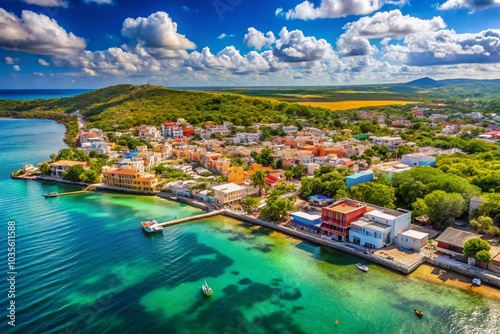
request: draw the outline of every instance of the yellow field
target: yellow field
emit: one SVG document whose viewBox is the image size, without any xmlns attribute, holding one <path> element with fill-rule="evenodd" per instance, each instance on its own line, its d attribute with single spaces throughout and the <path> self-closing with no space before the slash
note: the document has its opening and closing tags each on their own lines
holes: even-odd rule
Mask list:
<svg viewBox="0 0 500 334">
<path fill-rule="evenodd" d="M 369 100 L 365 101 L 359 100 L 353 100 L 351 101 L 329 102 L 298 102 L 299 104 L 311 106 L 316 107 L 321 107 L 333 110 L 346 110 L 356 108 L 375 106 L 398 105 L 404 105 L 408 104 L 419 103 L 414 101 L 408 101 L 386 100 Z"/>
</svg>

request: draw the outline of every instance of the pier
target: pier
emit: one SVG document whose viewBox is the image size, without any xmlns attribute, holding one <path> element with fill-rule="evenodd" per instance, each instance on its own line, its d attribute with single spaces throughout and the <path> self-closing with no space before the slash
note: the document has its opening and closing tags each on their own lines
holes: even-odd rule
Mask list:
<svg viewBox="0 0 500 334">
<path fill-rule="evenodd" d="M 73 195 L 87 192 L 96 190 L 96 189 L 92 184 L 84 189 L 79 191 L 75 191 L 62 193 L 47 193 L 43 195 L 47 198 L 52 197 L 66 196 L 69 195 Z"/>
<path fill-rule="evenodd" d="M 222 214 L 224 213 L 224 210 L 218 210 L 214 211 L 211 211 L 211 212 L 193 216 L 184 218 L 177 219 L 166 222 L 159 223 L 159 225 L 166 226 L 170 226 L 187 222 L 206 218 Z"/>
</svg>

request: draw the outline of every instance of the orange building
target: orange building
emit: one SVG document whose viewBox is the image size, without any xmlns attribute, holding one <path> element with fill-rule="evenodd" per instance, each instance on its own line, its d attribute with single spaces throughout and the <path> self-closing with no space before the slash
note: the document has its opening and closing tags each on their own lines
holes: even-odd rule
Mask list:
<svg viewBox="0 0 500 334">
<path fill-rule="evenodd" d="M 238 184 L 238 185 L 242 183 L 245 177 L 245 172 L 243 168 L 244 167 L 237 166 L 233 166 L 229 168 L 228 173 L 228 183 L 233 183 Z"/>
<path fill-rule="evenodd" d="M 356 220 L 363 216 L 368 210 L 365 204 L 351 200 L 340 200 L 327 207 L 323 207 L 321 213 L 322 220 L 321 229 L 325 235 L 332 236 L 335 240 L 342 241 L 348 241 L 347 237 L 351 222 Z"/>
<path fill-rule="evenodd" d="M 103 180 L 106 185 L 130 189 L 144 191 L 151 191 L 155 190 L 156 186 L 158 185 L 158 181 L 155 175 L 151 174 L 144 174 L 134 169 L 109 169 L 104 171 L 103 172 Z"/>
</svg>

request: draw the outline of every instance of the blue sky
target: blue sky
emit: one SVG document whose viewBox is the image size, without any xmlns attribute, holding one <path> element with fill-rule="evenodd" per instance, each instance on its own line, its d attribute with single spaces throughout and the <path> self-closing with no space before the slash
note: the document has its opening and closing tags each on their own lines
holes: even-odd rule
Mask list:
<svg viewBox="0 0 500 334">
<path fill-rule="evenodd" d="M 404 82 L 426 76 L 437 79 L 452 78 L 500 78 L 500 0 L 286 0 L 280 1 L 258 0 L 1 0 L 0 5 L 0 88 L 98 88 L 121 83 L 142 84 L 146 83 L 170 86 L 344 85 L 373 83 Z"/>
</svg>

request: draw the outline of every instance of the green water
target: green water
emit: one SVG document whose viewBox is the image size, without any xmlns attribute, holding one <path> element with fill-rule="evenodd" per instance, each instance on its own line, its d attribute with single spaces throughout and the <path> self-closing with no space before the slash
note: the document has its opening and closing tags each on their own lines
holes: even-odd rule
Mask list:
<svg viewBox="0 0 500 334">
<path fill-rule="evenodd" d="M 9 172 L 27 162 L 37 163 L 62 147 L 63 128 L 49 121 L 0 121 L 0 149 L 3 154 L 0 166 L 0 185 L 5 193 L 0 198 L 4 233 L 0 231 L 0 249 L 6 249 L 7 221 L 16 221 L 16 263 L 18 273 L 16 283 L 16 328 L 7 325 L 6 311 L 0 326 L 0 333 L 315 333 L 498 333 L 500 302 L 477 294 L 400 275 L 372 264 L 368 273 L 362 273 L 354 265 L 359 259 L 242 222 L 220 216 L 167 228 L 159 235 L 147 235 L 140 230 L 140 221 L 147 219 L 167 220 L 198 214 L 200 210 L 181 204 L 151 197 L 99 192 L 45 199 L 42 195 L 49 191 L 61 192 L 80 189 L 74 187 L 35 181 L 12 180 L 7 176 Z M 0 302 L 4 310 L 8 305 L 6 280 L 1 277 Z M 205 278 L 215 292 L 208 299 L 200 291 Z M 412 313 L 415 308 L 422 310 L 426 315 L 421 320 Z"/>
</svg>

